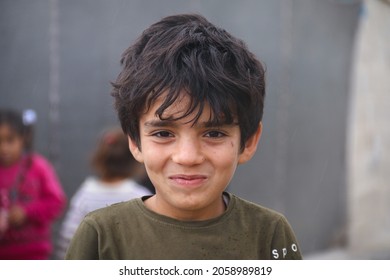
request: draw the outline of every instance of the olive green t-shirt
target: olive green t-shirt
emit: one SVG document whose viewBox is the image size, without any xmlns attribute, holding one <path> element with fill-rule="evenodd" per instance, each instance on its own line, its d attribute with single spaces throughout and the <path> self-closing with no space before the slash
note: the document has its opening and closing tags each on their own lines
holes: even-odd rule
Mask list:
<svg viewBox="0 0 390 280">
<path fill-rule="evenodd" d="M 120 203 L 101 209 L 92 212 L 85 217 L 74 236 L 68 249 L 65 259 L 136 259 L 140 260 L 167 259 L 204 259 L 208 260 L 215 259 L 302 259 L 297 241 L 291 228 L 284 216 L 274 211 L 244 200 L 228 193 L 229 199 L 226 211 L 219 217 L 203 221 L 180 221 L 166 216 L 160 215 L 146 208 L 141 198 Z"/>
</svg>

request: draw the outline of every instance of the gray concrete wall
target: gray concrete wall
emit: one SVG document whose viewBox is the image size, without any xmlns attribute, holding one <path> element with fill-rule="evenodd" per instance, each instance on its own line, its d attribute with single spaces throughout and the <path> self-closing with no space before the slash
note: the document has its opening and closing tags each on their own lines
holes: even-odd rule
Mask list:
<svg viewBox="0 0 390 280">
<path fill-rule="evenodd" d="M 304 252 L 308 253 L 326 248 L 340 241 L 346 223 L 345 138 L 351 54 L 359 12 L 359 1 L 285 0 L 197 1 L 85 0 L 81 1 L 37 0 L 2 0 L 0 4 L 0 106 L 35 109 L 39 117 L 36 148 L 54 162 L 67 194 L 72 195 L 86 175 L 90 173 L 88 158 L 98 133 L 105 127 L 116 123 L 109 91 L 109 81 L 114 79 L 119 70 L 119 61 L 122 51 L 149 25 L 164 16 L 180 12 L 198 12 L 205 15 L 208 19 L 246 41 L 249 46 L 267 66 L 268 95 L 266 101 L 263 137 L 258 151 L 252 162 L 240 167 L 229 189 L 242 197 L 275 209 L 285 214 L 295 230 Z"/>
<path fill-rule="evenodd" d="M 347 151 L 348 159 L 348 184 L 349 242 L 348 251 L 352 256 L 362 258 L 390 258 L 390 172 L 390 127 L 389 123 L 390 93 L 390 1 L 368 0 L 359 26 L 359 30 L 356 42 L 355 60 L 352 81 Z"/>
</svg>

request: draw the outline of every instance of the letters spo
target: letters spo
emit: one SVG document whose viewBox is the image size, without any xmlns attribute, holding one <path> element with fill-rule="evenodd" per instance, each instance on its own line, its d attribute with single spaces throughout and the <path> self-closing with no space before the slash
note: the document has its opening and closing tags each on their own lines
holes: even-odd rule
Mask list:
<svg viewBox="0 0 390 280">
<path fill-rule="evenodd" d="M 285 258 L 288 253 L 292 251 L 295 252 L 299 251 L 298 250 L 298 248 L 296 244 L 294 243 L 292 244 L 291 244 L 290 248 L 282 248 L 282 249 L 278 251 L 278 249 L 273 249 L 272 251 L 272 255 L 274 259 L 279 259 L 280 257 Z"/>
</svg>

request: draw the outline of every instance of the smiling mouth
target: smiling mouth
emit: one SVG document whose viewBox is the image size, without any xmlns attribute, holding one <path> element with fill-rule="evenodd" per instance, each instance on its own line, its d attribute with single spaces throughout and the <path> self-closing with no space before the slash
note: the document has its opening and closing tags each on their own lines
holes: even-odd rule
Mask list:
<svg viewBox="0 0 390 280">
<path fill-rule="evenodd" d="M 177 184 L 187 186 L 197 186 L 201 184 L 206 180 L 207 180 L 207 176 L 201 175 L 173 175 L 168 178 Z"/>
</svg>

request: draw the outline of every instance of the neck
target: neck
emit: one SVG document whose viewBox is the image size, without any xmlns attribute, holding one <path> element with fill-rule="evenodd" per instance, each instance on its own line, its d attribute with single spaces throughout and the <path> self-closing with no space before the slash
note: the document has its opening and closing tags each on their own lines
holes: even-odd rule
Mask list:
<svg viewBox="0 0 390 280">
<path fill-rule="evenodd" d="M 177 220 L 184 221 L 202 221 L 212 219 L 217 217 L 223 214 L 227 208 L 222 196 L 217 203 L 215 203 L 212 207 L 208 207 L 203 209 L 188 210 L 174 209 L 170 209 L 173 207 L 166 206 L 160 201 L 156 195 L 154 195 L 144 201 L 145 206 L 150 210 L 158 214 L 166 216 Z"/>
</svg>

